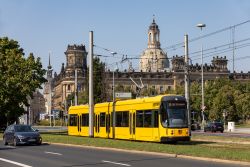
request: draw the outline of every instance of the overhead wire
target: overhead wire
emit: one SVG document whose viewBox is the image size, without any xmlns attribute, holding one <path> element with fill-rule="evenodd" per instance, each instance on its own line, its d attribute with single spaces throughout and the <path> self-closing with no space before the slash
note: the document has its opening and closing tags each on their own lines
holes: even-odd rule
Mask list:
<svg viewBox="0 0 250 167">
<path fill-rule="evenodd" d="M 233 48 L 227 48 L 216 51 L 211 52 L 203 54 L 204 55 L 208 55 L 203 57 L 203 58 L 207 58 L 215 55 L 216 54 L 220 54 L 228 52 L 233 50 L 234 48 L 236 50 L 242 48 L 250 46 L 250 43 L 247 43 L 243 44 L 236 46 Z M 192 60 L 192 61 L 201 59 L 200 56 L 199 58 L 193 59 Z"/>
<path fill-rule="evenodd" d="M 203 35 L 204 36 L 201 36 L 188 40 L 189 43 L 196 41 L 200 39 L 208 37 L 219 33 L 223 32 L 227 30 L 229 30 L 236 27 L 243 25 L 250 22 L 250 20 L 249 20 L 236 24 L 235 25 L 224 28 L 211 33 Z M 165 47 L 164 46 L 163 50 L 169 50 L 167 51 L 173 50 L 177 50 L 175 49 L 182 48 L 184 46 L 184 42 L 179 42 L 179 43 Z"/>
</svg>

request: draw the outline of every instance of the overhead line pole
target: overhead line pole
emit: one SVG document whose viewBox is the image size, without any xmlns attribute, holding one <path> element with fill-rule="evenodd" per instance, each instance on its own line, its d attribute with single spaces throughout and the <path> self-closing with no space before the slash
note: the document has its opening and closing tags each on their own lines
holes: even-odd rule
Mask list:
<svg viewBox="0 0 250 167">
<path fill-rule="evenodd" d="M 188 48 L 188 36 L 187 33 L 184 37 L 185 55 L 185 96 L 187 103 L 188 120 L 189 135 L 191 136 L 191 122 L 190 105 L 190 90 L 189 73 L 189 59 L 188 55 L 189 57 Z"/>
<path fill-rule="evenodd" d="M 93 89 L 93 31 L 90 31 L 89 34 L 89 137 L 94 137 L 94 125 L 93 127 L 94 106 Z"/>
<path fill-rule="evenodd" d="M 78 82 L 77 69 L 75 69 L 75 106 L 79 105 L 78 104 L 78 87 L 77 89 L 78 85 Z"/>
</svg>

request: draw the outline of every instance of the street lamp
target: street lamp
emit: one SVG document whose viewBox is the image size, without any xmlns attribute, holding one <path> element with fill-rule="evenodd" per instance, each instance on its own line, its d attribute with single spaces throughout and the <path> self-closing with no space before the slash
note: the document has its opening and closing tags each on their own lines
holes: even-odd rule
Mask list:
<svg viewBox="0 0 250 167">
<path fill-rule="evenodd" d="M 204 112 L 205 108 L 204 103 L 204 81 L 203 66 L 203 45 L 201 41 L 201 79 L 202 77 L 201 81 L 202 93 L 201 91 L 202 95 L 202 102 L 201 106 L 202 116 L 202 124 L 204 128 L 205 119 L 204 118 Z M 195 26 L 199 28 L 200 28 L 201 32 L 200 35 L 200 39 L 202 36 L 202 28 L 206 27 L 206 24 L 205 24 L 200 23 Z"/>
</svg>

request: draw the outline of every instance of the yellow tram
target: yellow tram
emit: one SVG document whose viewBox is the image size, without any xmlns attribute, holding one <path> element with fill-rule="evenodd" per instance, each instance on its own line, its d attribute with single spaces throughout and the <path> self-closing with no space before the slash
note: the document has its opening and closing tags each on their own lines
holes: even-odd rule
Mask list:
<svg viewBox="0 0 250 167">
<path fill-rule="evenodd" d="M 180 141 L 189 141 L 190 139 L 188 124 L 188 116 L 185 98 L 183 96 L 171 95 L 162 95 L 158 96 L 120 101 L 116 101 L 113 107 L 113 102 L 99 103 L 94 106 L 94 137 L 109 138 L 129 140 L 150 141 L 157 142 Z M 69 109 L 68 135 L 89 136 L 89 109 L 88 105 L 81 105 L 79 106 L 71 106 Z M 115 114 L 112 112 L 115 111 Z"/>
</svg>

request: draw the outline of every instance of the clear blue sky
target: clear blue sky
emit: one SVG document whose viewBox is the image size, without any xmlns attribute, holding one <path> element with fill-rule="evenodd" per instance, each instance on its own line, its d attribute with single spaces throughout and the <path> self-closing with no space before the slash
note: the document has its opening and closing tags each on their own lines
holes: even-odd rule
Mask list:
<svg viewBox="0 0 250 167">
<path fill-rule="evenodd" d="M 188 34 L 191 39 L 200 36 L 200 30 L 194 26 L 198 23 L 205 23 L 207 26 L 202 33 L 207 34 L 245 21 L 250 19 L 250 1 L 248 0 L 177 0 L 99 0 L 5 0 L 0 0 L 0 37 L 7 36 L 18 41 L 24 50 L 26 55 L 31 52 L 42 58 L 43 67 L 47 68 L 48 62 L 48 52 L 52 52 L 51 62 L 55 71 L 59 72 L 62 63 L 66 61 L 64 53 L 68 44 L 85 44 L 88 51 L 89 31 L 94 30 L 94 40 L 96 45 L 130 56 L 139 56 L 147 46 L 147 35 L 148 27 L 152 21 L 153 13 L 161 31 L 160 38 L 162 48 L 184 41 L 184 34 Z M 210 37 L 190 43 L 190 53 L 200 50 L 199 49 L 202 42 L 205 49 L 225 44 L 232 42 L 232 32 L 228 30 Z M 250 56 L 250 40 L 240 43 L 244 47 L 235 50 L 235 68 L 238 72 L 242 70 L 245 72 L 250 71 L 250 58 L 239 60 L 240 57 Z M 250 22 L 235 28 L 235 41 L 250 38 Z M 170 58 L 176 54 L 183 55 L 183 48 L 175 50 L 165 50 Z M 121 56 L 116 54 L 116 58 L 101 58 L 108 63 L 122 60 Z M 110 55 L 109 53 L 96 47 L 94 51 L 97 54 Z M 232 51 L 224 53 L 217 54 L 220 56 L 226 56 L 232 60 Z M 190 55 L 193 60 L 193 63 L 200 62 L 195 55 Z M 138 60 L 132 60 L 136 70 L 139 64 Z M 211 56 L 208 56 L 204 61 L 210 65 Z M 229 61 L 229 69 L 232 70 L 232 61 Z M 123 69 L 127 66 L 126 62 L 123 66 Z"/>
</svg>

